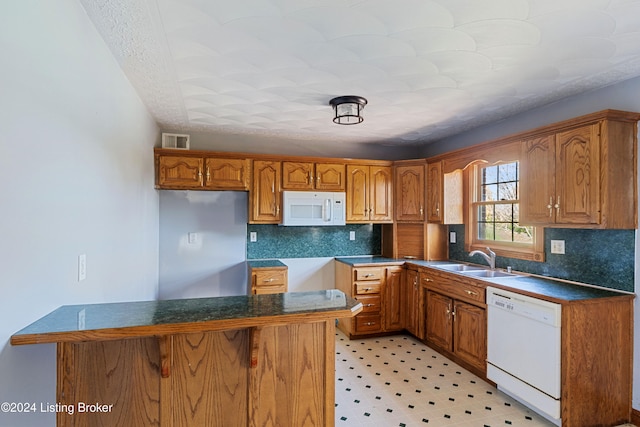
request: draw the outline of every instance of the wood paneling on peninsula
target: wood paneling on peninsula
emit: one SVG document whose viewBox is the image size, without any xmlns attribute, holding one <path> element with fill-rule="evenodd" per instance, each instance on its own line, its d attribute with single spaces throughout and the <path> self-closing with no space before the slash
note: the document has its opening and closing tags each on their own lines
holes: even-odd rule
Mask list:
<svg viewBox="0 0 640 427">
<path fill-rule="evenodd" d="M 57 342 L 57 403 L 71 410 L 57 412 L 57 426 L 186 426 L 254 427 L 272 425 L 297 427 L 303 425 L 332 426 L 334 422 L 335 388 L 335 318 L 353 317 L 363 308 L 360 304 L 336 290 L 299 293 L 85 305 L 61 307 L 11 337 L 12 345 Z M 91 410 L 81 410 L 84 403 L 96 406 Z"/>
</svg>

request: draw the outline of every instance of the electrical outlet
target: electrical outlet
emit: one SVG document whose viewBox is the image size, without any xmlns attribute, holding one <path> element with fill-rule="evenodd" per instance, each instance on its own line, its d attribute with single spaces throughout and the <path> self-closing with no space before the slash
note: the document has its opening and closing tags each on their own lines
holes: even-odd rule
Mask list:
<svg viewBox="0 0 640 427">
<path fill-rule="evenodd" d="M 193 244 L 197 243 L 198 238 L 198 234 L 195 232 L 189 232 L 188 235 L 188 242 L 189 244 Z"/>
<path fill-rule="evenodd" d="M 86 259 L 86 254 L 82 254 L 78 256 L 78 282 L 80 282 L 86 279 L 87 270 Z"/>
<path fill-rule="evenodd" d="M 84 308 L 78 312 L 77 324 L 77 328 L 78 330 L 82 330 L 86 329 L 86 312 Z"/>
<path fill-rule="evenodd" d="M 257 232 L 253 231 L 251 232 L 250 233 L 250 242 L 257 242 Z"/>
<path fill-rule="evenodd" d="M 565 241 L 563 240 L 551 240 L 551 253 L 554 254 L 565 254 Z"/>
<path fill-rule="evenodd" d="M 354 241 L 355 241 L 356 238 L 355 231 L 350 231 L 349 234 L 349 240 Z"/>
<path fill-rule="evenodd" d="M 457 238 L 456 233 L 455 231 L 451 231 L 449 234 L 449 242 L 452 243 L 456 243 Z"/>
</svg>

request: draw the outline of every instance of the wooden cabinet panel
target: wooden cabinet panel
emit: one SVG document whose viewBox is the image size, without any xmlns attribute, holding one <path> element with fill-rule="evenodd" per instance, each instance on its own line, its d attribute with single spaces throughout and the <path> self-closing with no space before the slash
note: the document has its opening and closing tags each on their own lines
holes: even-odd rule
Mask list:
<svg viewBox="0 0 640 427">
<path fill-rule="evenodd" d="M 314 188 L 313 163 L 293 162 L 282 162 L 282 190 L 311 190 Z"/>
<path fill-rule="evenodd" d="M 362 313 L 368 313 L 368 314 L 381 312 L 381 299 L 380 295 L 356 295 L 355 299 L 359 301 L 363 304 L 363 308 Z"/>
<path fill-rule="evenodd" d="M 259 294 L 282 293 L 288 291 L 288 267 L 261 267 L 259 268 L 249 268 L 250 284 L 249 292 L 252 294 Z"/>
<path fill-rule="evenodd" d="M 450 298 L 429 290 L 427 290 L 426 307 L 426 337 L 427 341 L 449 352 L 453 351 L 453 347 L 452 343 L 453 337 L 453 300 Z"/>
<path fill-rule="evenodd" d="M 381 314 L 373 314 L 360 314 L 355 317 L 355 330 L 356 334 L 361 334 L 381 332 L 383 328 L 382 327 Z"/>
<path fill-rule="evenodd" d="M 434 223 L 443 223 L 444 201 L 443 174 L 443 168 L 442 161 L 427 164 L 427 221 Z"/>
<path fill-rule="evenodd" d="M 207 189 L 218 190 L 236 190 L 243 191 L 249 189 L 250 163 L 248 159 L 207 158 L 205 158 L 205 170 L 204 185 Z"/>
<path fill-rule="evenodd" d="M 396 166 L 395 173 L 395 208 L 397 221 L 424 221 L 425 217 L 424 213 L 425 199 L 425 178 L 424 165 L 407 165 L 405 166 Z"/>
<path fill-rule="evenodd" d="M 330 191 L 345 191 L 346 187 L 345 165 L 336 163 L 330 164 L 317 163 L 315 166 L 316 175 L 315 182 L 315 188 L 319 190 Z"/>
<path fill-rule="evenodd" d="M 543 137 L 533 138 L 523 142 L 520 166 L 520 222 L 524 224 L 542 224 L 552 222 L 554 217 L 553 206 L 555 195 L 555 135 L 548 135 Z"/>
<path fill-rule="evenodd" d="M 253 180 L 252 191 L 250 196 L 251 214 L 251 223 L 277 223 L 281 222 L 281 190 L 280 186 L 281 176 L 281 167 L 280 162 L 264 161 L 257 160 L 253 162 Z"/>
<path fill-rule="evenodd" d="M 487 335 L 486 329 L 487 325 L 485 309 L 459 301 L 454 301 L 454 311 L 455 315 L 453 343 L 454 343 L 454 353 L 463 360 L 482 371 L 486 369 L 485 363 L 487 355 L 486 353 Z"/>
<path fill-rule="evenodd" d="M 393 195 L 392 176 L 392 171 L 391 167 L 381 166 L 371 166 L 370 168 L 369 217 L 370 220 L 376 222 L 390 222 L 393 218 L 393 206 L 392 199 Z"/>
<path fill-rule="evenodd" d="M 202 186 L 203 171 L 203 158 L 192 157 L 164 155 L 158 157 L 158 185 L 163 188 L 184 189 L 196 188 Z"/>
<path fill-rule="evenodd" d="M 335 191 L 345 191 L 346 184 L 345 169 L 345 165 L 338 163 L 319 163 L 315 164 L 311 162 L 291 162 L 287 161 L 282 163 L 282 190 L 310 190 Z"/>
<path fill-rule="evenodd" d="M 423 339 L 421 325 L 420 325 L 422 317 L 420 290 L 419 275 L 418 271 L 410 269 L 406 271 L 405 280 L 405 287 L 404 292 L 405 300 L 404 304 L 405 318 L 405 329 L 412 334 L 420 339 Z"/>
<path fill-rule="evenodd" d="M 384 268 L 374 267 L 359 267 L 354 269 L 354 279 L 358 281 L 363 280 L 380 280 L 384 278 Z"/>
<path fill-rule="evenodd" d="M 601 221 L 599 215 L 600 197 L 599 124 L 590 125 L 556 134 L 556 207 L 556 222 L 567 224 L 597 224 Z"/>
<path fill-rule="evenodd" d="M 391 168 L 386 166 L 375 166 L 347 165 L 347 211 L 346 220 L 349 222 L 391 222 L 393 218 L 392 209 L 392 196 L 393 192 Z"/>
<path fill-rule="evenodd" d="M 527 225 L 565 226 L 579 228 L 637 228 L 636 164 L 637 152 L 637 124 L 613 119 L 604 119 L 598 121 L 558 130 L 554 133 L 531 137 L 521 142 L 520 211 L 520 224 Z"/>
<path fill-rule="evenodd" d="M 352 165 L 347 165 L 346 220 L 350 222 L 365 222 L 369 220 L 369 209 L 368 205 L 369 185 L 369 170 L 368 166 Z"/>
<path fill-rule="evenodd" d="M 386 268 L 385 289 L 385 308 L 384 306 L 385 319 L 384 326 L 386 331 L 401 330 L 404 328 L 404 300 L 403 296 L 404 278 L 404 267 L 390 268 Z"/>
</svg>

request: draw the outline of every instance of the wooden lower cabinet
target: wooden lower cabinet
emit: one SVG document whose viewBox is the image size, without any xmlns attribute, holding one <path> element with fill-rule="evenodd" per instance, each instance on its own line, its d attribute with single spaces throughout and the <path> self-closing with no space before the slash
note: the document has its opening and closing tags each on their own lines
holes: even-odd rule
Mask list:
<svg viewBox="0 0 640 427">
<path fill-rule="evenodd" d="M 336 278 L 336 288 L 342 291 L 348 296 L 360 301 L 363 305 L 363 311 L 353 318 L 339 320 L 338 327 L 350 338 L 400 331 L 404 329 L 404 300 L 403 295 L 404 267 L 393 265 L 371 265 L 353 266 L 340 262 L 336 262 L 335 272 Z"/>
<path fill-rule="evenodd" d="M 264 294 L 283 293 L 288 291 L 288 266 L 279 266 L 257 267 L 253 266 L 249 262 L 249 270 L 248 274 L 249 278 L 249 294 Z"/>
<path fill-rule="evenodd" d="M 425 329 L 425 337 L 427 344 L 446 355 L 481 377 L 486 377 L 487 337 L 487 325 L 485 295 L 485 289 L 480 285 L 474 285 L 463 280 L 457 281 L 454 275 L 446 276 L 424 271 L 421 275 L 421 281 L 426 293 L 425 312 L 426 316 Z"/>
<path fill-rule="evenodd" d="M 424 292 L 420 282 L 420 274 L 417 270 L 407 269 L 405 275 L 404 290 L 403 292 L 404 296 L 405 328 L 411 334 L 422 340 L 424 339 L 424 327 L 423 323 L 424 317 Z"/>
</svg>

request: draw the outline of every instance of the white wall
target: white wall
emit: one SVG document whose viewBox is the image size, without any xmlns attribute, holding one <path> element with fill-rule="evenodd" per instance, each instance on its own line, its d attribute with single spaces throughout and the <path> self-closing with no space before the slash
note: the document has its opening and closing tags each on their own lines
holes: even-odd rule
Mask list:
<svg viewBox="0 0 640 427">
<path fill-rule="evenodd" d="M 159 299 L 191 298 L 242 295 L 247 294 L 246 240 L 248 216 L 248 193 L 236 191 L 162 191 L 160 195 L 159 292 Z M 195 237 L 190 244 L 189 233 L 194 233 Z"/>
<path fill-rule="evenodd" d="M 635 78 L 622 83 L 587 93 L 568 98 L 550 105 L 527 112 L 510 118 L 504 121 L 485 126 L 457 136 L 443 140 L 424 149 L 422 156 L 426 157 L 498 138 L 504 136 L 582 115 L 606 109 L 613 109 L 640 112 L 640 78 Z M 636 236 L 635 261 L 635 286 L 634 349 L 633 409 L 640 410 L 640 297 L 640 244 L 637 231 Z"/>
<path fill-rule="evenodd" d="M 77 0 L 12 0 L 3 2 L 0 17 L 0 51 L 3 57 L 0 72 L 0 270 L 0 314 L 0 402 L 55 403 L 55 346 L 50 344 L 13 347 L 8 343 L 10 335 L 61 305 L 128 300 L 155 299 L 157 292 L 158 200 L 153 185 L 152 147 L 158 139 L 159 130 L 118 66 Z M 55 425 L 54 414 L 9 414 L 0 412 L 0 426 Z M 77 282 L 77 257 L 83 253 L 87 255 L 87 279 Z"/>
</svg>

